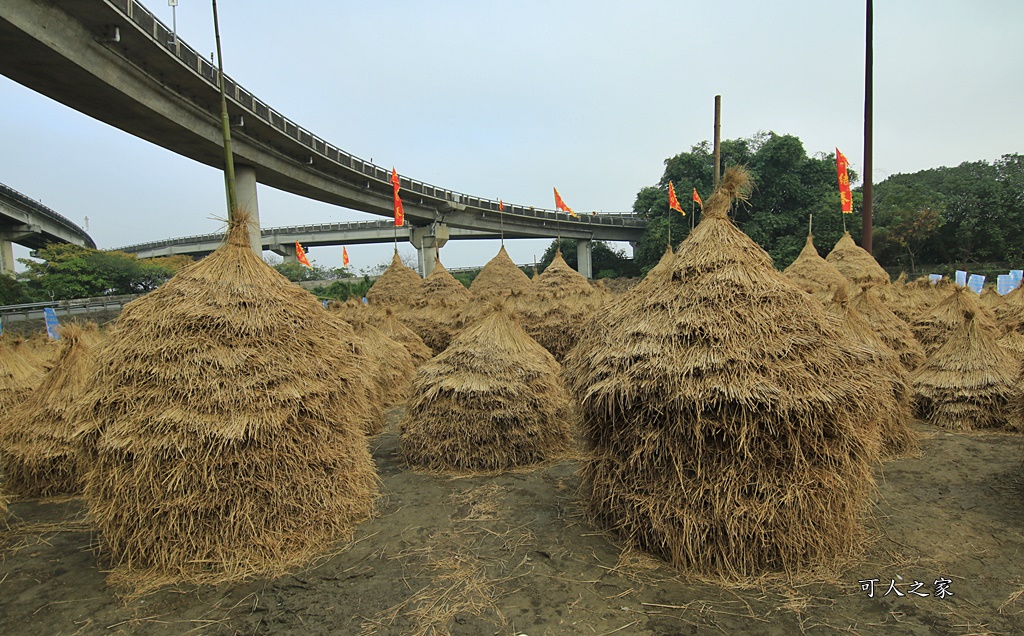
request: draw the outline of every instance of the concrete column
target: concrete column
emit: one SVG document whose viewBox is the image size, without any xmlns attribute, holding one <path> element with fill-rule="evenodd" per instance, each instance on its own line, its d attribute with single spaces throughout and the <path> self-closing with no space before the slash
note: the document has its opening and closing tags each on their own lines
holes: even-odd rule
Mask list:
<svg viewBox="0 0 1024 636">
<path fill-rule="evenodd" d="M 236 194 L 240 210 L 249 214 L 250 220 L 249 226 L 251 247 L 256 255 L 262 258 L 262 239 L 257 194 L 257 188 L 256 171 L 254 167 L 242 164 L 235 164 L 235 172 Z"/>
<path fill-rule="evenodd" d="M 296 249 L 294 243 L 290 244 L 275 244 L 270 247 L 271 251 L 276 254 L 282 256 L 284 263 L 296 263 L 298 262 Z"/>
<path fill-rule="evenodd" d="M 438 250 L 447 242 L 449 235 L 449 230 L 446 224 L 435 222 L 429 226 L 412 228 L 410 235 L 410 241 L 417 250 L 418 256 L 418 266 L 422 277 L 426 278 L 433 270 L 436 263 Z"/>
<path fill-rule="evenodd" d="M 0 239 L 0 274 L 5 274 L 13 276 L 15 273 L 14 264 L 13 245 L 11 241 L 4 239 Z"/>
<path fill-rule="evenodd" d="M 584 277 L 588 279 L 593 279 L 592 264 L 592 241 L 589 239 L 577 239 L 577 250 L 578 272 Z"/>
</svg>

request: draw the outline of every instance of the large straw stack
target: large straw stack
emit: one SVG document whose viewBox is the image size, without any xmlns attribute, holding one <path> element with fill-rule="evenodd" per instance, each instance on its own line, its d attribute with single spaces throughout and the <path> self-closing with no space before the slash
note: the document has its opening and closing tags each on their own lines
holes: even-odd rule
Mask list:
<svg viewBox="0 0 1024 636">
<path fill-rule="evenodd" d="M 932 355 L 940 348 L 963 321 L 967 311 L 975 316 L 976 327 L 990 339 L 997 339 L 1001 334 L 995 318 L 988 309 L 981 305 L 975 293 L 964 287 L 954 286 L 943 301 L 919 315 L 910 326 L 916 338 L 920 342 L 928 356 Z"/>
<path fill-rule="evenodd" d="M 798 257 L 782 272 L 799 287 L 823 302 L 830 302 L 834 294 L 838 289 L 847 287 L 848 281 L 841 272 L 818 254 L 813 242 L 813 235 L 808 234 L 805 245 Z"/>
<path fill-rule="evenodd" d="M 452 338 L 459 330 L 459 313 L 471 301 L 472 296 L 465 286 L 451 275 L 438 260 L 430 275 L 425 279 L 416 294 L 411 298 L 407 308 L 401 312 L 401 320 L 414 331 L 435 354 L 442 352 L 448 347 Z"/>
<path fill-rule="evenodd" d="M 912 416 L 909 374 L 897 354 L 885 344 L 860 313 L 852 306 L 844 283 L 836 292 L 831 302 L 825 306 L 826 312 L 836 318 L 843 334 L 852 338 L 870 351 L 873 368 L 869 370 L 868 380 L 878 388 L 873 393 L 862 396 L 864 402 L 872 405 L 871 414 L 878 423 L 881 439 L 882 456 L 890 458 L 904 456 L 918 449 L 917 436 L 910 427 Z"/>
<path fill-rule="evenodd" d="M 565 367 L 584 414 L 584 431 L 592 456 L 582 470 L 588 507 L 593 517 L 629 543 L 655 553 L 679 567 L 732 576 L 747 576 L 774 570 L 791 571 L 852 550 L 858 518 L 873 487 L 871 466 L 878 456 L 878 435 L 862 396 L 870 393 L 867 351 L 841 334 L 820 305 L 775 269 L 768 254 L 734 226 L 727 216 L 732 196 L 741 195 L 748 181 L 743 170 L 730 169 L 705 205 L 703 220 L 680 246 L 669 277 L 639 293 L 632 292 L 608 312 L 607 329 L 593 330 L 567 358 Z"/>
<path fill-rule="evenodd" d="M 4 417 L 12 407 L 28 398 L 32 392 L 42 381 L 45 372 L 42 361 L 33 352 L 23 339 L 4 336 L 0 338 L 0 417 Z"/>
<path fill-rule="evenodd" d="M 531 284 L 529 277 L 516 266 L 507 253 L 503 244 L 498 253 L 483 267 L 470 286 L 469 291 L 479 298 L 490 299 L 499 298 L 514 293 L 525 291 Z"/>
<path fill-rule="evenodd" d="M 911 375 L 915 394 L 915 408 L 919 416 L 937 426 L 954 430 L 969 430 L 985 428 L 1020 428 L 1011 403 L 1020 399 L 1013 386 L 1017 377 L 1017 362 L 1011 353 L 998 345 L 992 337 L 982 326 L 973 312 L 967 309 L 962 320 L 943 345 Z"/>
<path fill-rule="evenodd" d="M 849 232 L 844 232 L 844 234 L 826 257 L 826 261 L 831 264 L 844 276 L 849 280 L 859 286 L 885 285 L 890 282 L 890 276 L 869 253 L 854 242 Z"/>
<path fill-rule="evenodd" d="M 100 546 L 115 567 L 110 580 L 139 587 L 166 582 L 210 582 L 256 575 L 276 575 L 321 553 L 372 511 L 377 482 L 363 429 L 366 418 L 366 388 L 359 376 L 362 351 L 352 328 L 325 311 L 314 297 L 275 272 L 251 251 L 245 218 L 235 218 L 225 245 L 208 257 L 186 267 L 164 285 L 124 307 L 116 329 L 96 351 L 95 372 L 76 412 L 90 458 L 84 486 L 90 517 L 100 529 Z"/>
<path fill-rule="evenodd" d="M 886 307 L 877 297 L 878 288 L 863 286 L 861 291 L 853 300 L 853 306 L 865 319 L 886 346 L 897 354 L 907 371 L 912 371 L 925 360 L 925 353 L 923 347 L 916 339 L 909 325 Z"/>
<path fill-rule="evenodd" d="M 432 470 L 459 472 L 498 471 L 537 463 L 558 457 L 569 449 L 572 412 L 568 394 L 559 375 L 559 366 L 552 356 L 524 332 L 504 306 L 497 306 L 491 313 L 460 333 L 445 351 L 420 367 L 402 424 L 401 446 L 405 460 L 411 465 Z"/>
<path fill-rule="evenodd" d="M 422 283 L 420 276 L 413 270 L 403 264 L 396 248 L 394 252 L 392 263 L 369 289 L 366 295 L 369 302 L 376 305 L 401 305 L 409 301 L 416 293 Z"/>
<path fill-rule="evenodd" d="M 560 362 L 575 345 L 594 312 L 608 299 L 608 295 L 592 287 L 588 281 L 566 263 L 560 252 L 557 252 L 552 262 L 521 297 L 515 301 L 520 321 L 527 333 L 552 354 Z"/>
<path fill-rule="evenodd" d="M 81 490 L 81 478 L 77 467 L 78 449 L 72 441 L 72 435 L 77 426 L 77 421 L 70 413 L 72 406 L 81 394 L 92 369 L 92 343 L 96 340 L 95 329 L 91 336 L 75 325 L 62 326 L 58 357 L 39 385 L 28 398 L 16 405 L 0 419 L 0 461 L 6 481 L 5 488 L 9 493 L 28 498 L 76 493 Z"/>
</svg>

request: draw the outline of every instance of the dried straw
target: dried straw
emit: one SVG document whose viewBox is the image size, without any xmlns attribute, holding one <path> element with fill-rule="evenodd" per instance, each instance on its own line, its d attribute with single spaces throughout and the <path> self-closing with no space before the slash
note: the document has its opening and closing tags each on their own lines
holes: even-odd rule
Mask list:
<svg viewBox="0 0 1024 636">
<path fill-rule="evenodd" d="M 375 327 L 370 315 L 352 316 L 348 322 L 363 341 L 362 346 L 366 353 L 360 364 L 359 372 L 373 380 L 373 391 L 370 397 L 371 421 L 365 432 L 369 435 L 375 435 L 383 432 L 385 425 L 385 413 L 389 409 L 402 404 L 409 396 L 412 379 L 416 371 L 411 354 L 404 346 L 388 337 L 380 330 Z"/>
<path fill-rule="evenodd" d="M 1011 353 L 1018 362 L 1018 365 L 1024 364 L 1024 334 L 1018 331 L 1009 331 L 997 339 L 997 343 L 1002 347 Z"/>
<path fill-rule="evenodd" d="M 943 301 L 921 314 L 911 325 L 911 329 L 929 357 L 940 348 L 963 321 L 966 312 L 973 314 L 978 328 L 993 340 L 1002 335 L 995 318 L 990 311 L 979 303 L 976 294 L 964 287 L 954 286 Z"/>
<path fill-rule="evenodd" d="M 79 457 L 77 445 L 72 442 L 72 435 L 77 426 L 77 420 L 70 416 L 72 404 L 80 397 L 93 366 L 91 348 L 97 333 L 94 329 L 90 334 L 74 324 L 68 324 L 61 328 L 59 355 L 36 390 L 26 399 L 13 407 L 0 421 L 0 465 L 6 478 L 5 487 L 9 493 L 28 498 L 77 493 L 81 491 L 81 480 L 77 464 Z"/>
<path fill-rule="evenodd" d="M 997 306 L 993 310 L 998 322 L 1003 329 L 1007 331 L 1015 331 L 1024 332 L 1024 285 L 1021 285 L 1002 298 L 1002 302 Z"/>
<path fill-rule="evenodd" d="M 854 242 L 849 232 L 845 232 L 825 259 L 831 264 L 844 276 L 852 282 L 860 286 L 884 285 L 890 283 L 890 276 L 869 253 Z"/>
<path fill-rule="evenodd" d="M 937 426 L 954 430 L 972 430 L 978 428 L 1018 428 L 1016 415 L 1011 408 L 1011 401 L 1020 401 L 1014 386 L 1017 375 L 1017 363 L 1011 353 L 998 345 L 973 312 L 967 309 L 961 322 L 955 327 L 947 340 L 910 376 L 915 392 L 914 403 L 918 416 Z"/>
<path fill-rule="evenodd" d="M 559 376 L 559 365 L 550 354 L 523 331 L 503 305 L 497 305 L 490 314 L 459 334 L 445 351 L 420 367 L 414 383 L 414 391 L 402 422 L 401 448 L 406 462 L 413 466 L 442 471 L 460 472 L 499 471 L 538 463 L 558 457 L 569 449 L 573 413 L 568 394 Z"/>
<path fill-rule="evenodd" d="M 369 289 L 366 295 L 369 302 L 378 305 L 401 305 L 409 301 L 416 293 L 422 283 L 420 276 L 413 270 L 403 264 L 396 248 L 394 252 L 392 263 Z"/>
<path fill-rule="evenodd" d="M 668 277 L 606 310 L 605 328 L 591 330 L 566 360 L 566 374 L 583 408 L 584 430 L 591 457 L 582 470 L 590 515 L 631 545 L 655 553 L 679 567 L 728 576 L 747 576 L 766 571 L 799 569 L 853 550 L 858 519 L 873 487 L 871 466 L 878 456 L 878 434 L 868 416 L 872 406 L 861 399 L 872 390 L 866 376 L 871 354 L 841 333 L 820 305 L 775 269 L 768 254 L 733 225 L 727 215 L 733 197 L 741 197 L 749 181 L 743 170 L 729 169 L 719 189 L 706 201 L 702 221 L 680 246 Z"/>
<path fill-rule="evenodd" d="M 404 346 L 409 352 L 413 360 L 414 366 L 418 367 L 433 356 L 433 352 L 424 342 L 422 338 L 399 320 L 391 308 L 386 308 L 383 317 L 377 326 L 388 337 Z"/>
<path fill-rule="evenodd" d="M 517 267 L 507 253 L 503 245 L 498 252 L 482 269 L 473 281 L 469 289 L 477 297 L 488 299 L 500 298 L 513 292 L 522 292 L 530 286 L 531 282 L 528 276 Z"/>
<path fill-rule="evenodd" d="M 100 530 L 100 546 L 115 566 L 110 581 L 140 586 L 154 582 L 213 582 L 255 575 L 277 575 L 306 562 L 371 513 L 378 484 L 364 434 L 367 388 L 360 376 L 360 342 L 350 326 L 324 311 L 316 298 L 274 271 L 250 250 L 246 218 L 236 218 L 223 245 L 211 255 L 180 270 L 172 280 L 123 308 L 116 329 L 95 352 L 95 371 L 76 410 L 89 463 L 84 483 L 90 518 Z"/>
<path fill-rule="evenodd" d="M 808 234 L 805 245 L 798 257 L 782 272 L 799 287 L 823 302 L 830 302 L 834 294 L 838 289 L 847 287 L 848 282 L 845 276 L 830 263 L 820 256 L 813 242 L 813 235 Z"/>
<path fill-rule="evenodd" d="M 12 407 L 28 398 L 31 393 L 42 381 L 45 372 L 44 363 L 33 351 L 24 339 L 4 335 L 0 340 L 0 417 L 4 417 Z"/>
<path fill-rule="evenodd" d="M 926 356 L 923 347 L 916 339 L 909 325 L 892 312 L 878 298 L 879 287 L 862 287 L 861 292 L 853 300 L 853 306 L 865 319 L 886 346 L 896 353 L 907 370 L 911 371 L 924 361 Z"/>
<path fill-rule="evenodd" d="M 826 312 L 836 318 L 843 334 L 852 338 L 870 351 L 873 368 L 868 369 L 868 379 L 875 387 L 872 393 L 862 396 L 863 401 L 873 405 L 871 415 L 877 421 L 881 437 L 881 450 L 883 457 L 894 458 L 908 455 L 918 449 L 918 438 L 910 426 L 912 414 L 908 371 L 903 365 L 899 356 L 887 346 L 850 302 L 844 279 L 844 285 L 838 288 L 831 302 L 825 306 Z"/>
<path fill-rule="evenodd" d="M 414 331 L 435 354 L 442 352 L 447 348 L 452 338 L 460 329 L 458 314 L 472 299 L 471 293 L 443 267 L 439 260 L 430 275 L 426 278 L 416 294 L 410 299 L 409 306 L 401 311 L 400 317 L 402 321 Z"/>
</svg>

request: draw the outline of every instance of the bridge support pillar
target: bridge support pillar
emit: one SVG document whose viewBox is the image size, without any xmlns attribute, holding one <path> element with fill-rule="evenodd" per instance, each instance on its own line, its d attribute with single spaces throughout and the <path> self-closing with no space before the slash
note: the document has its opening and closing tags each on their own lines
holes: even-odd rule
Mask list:
<svg viewBox="0 0 1024 636">
<path fill-rule="evenodd" d="M 6 239 L 0 239 L 0 274 L 5 274 L 13 276 L 15 272 L 14 265 L 13 245 L 11 241 Z"/>
<path fill-rule="evenodd" d="M 577 239 L 577 253 L 578 271 L 584 278 L 593 279 L 592 262 L 592 239 Z"/>
<path fill-rule="evenodd" d="M 282 256 L 284 263 L 298 263 L 297 255 L 297 251 L 294 244 L 272 244 L 269 249 L 274 253 Z"/>
<path fill-rule="evenodd" d="M 430 275 L 436 263 L 439 250 L 447 241 L 449 237 L 449 227 L 445 224 L 435 222 L 429 226 L 412 228 L 410 235 L 410 241 L 417 250 L 419 273 L 424 278 Z"/>
<path fill-rule="evenodd" d="M 256 171 L 254 167 L 243 164 L 235 164 L 236 192 L 239 209 L 249 214 L 249 223 L 250 243 L 255 254 L 262 259 L 262 242 L 257 192 Z"/>
</svg>

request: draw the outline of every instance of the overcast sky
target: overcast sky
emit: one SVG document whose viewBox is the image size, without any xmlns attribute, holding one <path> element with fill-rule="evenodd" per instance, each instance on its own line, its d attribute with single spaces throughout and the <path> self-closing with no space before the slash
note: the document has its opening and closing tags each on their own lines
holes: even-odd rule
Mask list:
<svg viewBox="0 0 1024 636">
<path fill-rule="evenodd" d="M 225 72 L 272 107 L 335 146 L 404 175 L 456 191 L 538 207 L 553 208 L 552 187 L 577 211 L 628 211 L 641 187 L 657 183 L 666 159 L 712 137 L 714 95 L 722 95 L 722 138 L 748 137 L 761 130 L 798 136 L 810 154 L 841 149 L 859 173 L 863 163 L 864 3 L 855 1 L 674 0 L 592 1 L 525 0 L 337 1 L 219 0 Z M 874 4 L 874 181 L 892 175 L 1024 151 L 1024 37 L 1024 3 L 1019 0 L 891 0 Z M 220 231 L 225 213 L 222 173 L 93 120 L 0 76 L 0 182 L 44 203 L 87 229 L 101 248 Z M 263 227 L 380 218 L 259 187 L 259 207 Z M 178 36 L 202 53 L 215 50 L 210 1 L 181 0 L 177 10 Z M 498 241 L 450 241 L 440 255 L 448 267 L 481 266 L 498 251 Z M 355 270 L 390 259 L 391 245 L 349 247 Z M 541 256 L 548 240 L 508 240 L 505 246 L 518 264 Z M 341 266 L 341 248 L 312 248 L 310 258 L 327 267 Z M 170 27 L 173 12 L 164 0 L 147 0 L 143 3 Z"/>
</svg>

